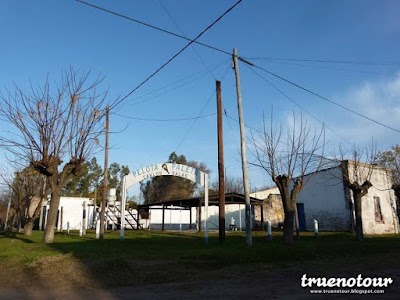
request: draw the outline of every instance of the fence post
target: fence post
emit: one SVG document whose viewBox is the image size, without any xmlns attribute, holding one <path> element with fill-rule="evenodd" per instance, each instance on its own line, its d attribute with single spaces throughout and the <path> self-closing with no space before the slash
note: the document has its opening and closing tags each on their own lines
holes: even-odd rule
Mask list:
<svg viewBox="0 0 400 300">
<path fill-rule="evenodd" d="M 318 221 L 314 219 L 314 226 L 315 238 L 318 238 L 319 234 Z"/>
<path fill-rule="evenodd" d="M 96 239 L 99 239 L 100 237 L 100 222 L 98 218 L 96 221 Z"/>
<path fill-rule="evenodd" d="M 271 223 L 268 219 L 267 224 L 267 240 L 272 240 L 272 234 Z"/>
<path fill-rule="evenodd" d="M 82 207 L 83 206 L 82 223 L 82 235 L 86 235 L 87 223 L 87 206 L 86 201 L 83 201 Z"/>
</svg>

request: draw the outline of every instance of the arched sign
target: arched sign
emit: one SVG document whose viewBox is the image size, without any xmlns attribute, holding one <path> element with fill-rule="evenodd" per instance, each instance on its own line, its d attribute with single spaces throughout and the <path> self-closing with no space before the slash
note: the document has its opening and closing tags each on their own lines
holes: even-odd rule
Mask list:
<svg viewBox="0 0 400 300">
<path fill-rule="evenodd" d="M 123 177 L 122 183 L 121 212 L 121 219 L 120 240 L 124 239 L 125 214 L 126 196 L 126 190 L 135 184 L 147 179 L 159 176 L 174 176 L 184 178 L 196 183 L 204 188 L 205 206 L 204 228 L 205 232 L 205 243 L 208 244 L 208 231 L 207 227 L 208 209 L 208 174 L 203 172 L 198 169 L 185 165 L 173 163 L 161 163 L 159 164 L 154 164 L 143 167 L 136 170 Z"/>
</svg>

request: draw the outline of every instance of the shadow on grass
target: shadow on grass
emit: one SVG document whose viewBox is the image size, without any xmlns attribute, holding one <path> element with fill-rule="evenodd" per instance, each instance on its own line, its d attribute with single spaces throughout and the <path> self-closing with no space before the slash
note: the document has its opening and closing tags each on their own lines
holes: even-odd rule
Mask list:
<svg viewBox="0 0 400 300">
<path fill-rule="evenodd" d="M 28 237 L 23 235 L 24 234 L 13 232 L 6 232 L 2 237 L 13 239 L 17 239 L 26 243 L 34 243 L 34 241 Z"/>
<path fill-rule="evenodd" d="M 298 278 L 305 273 L 330 276 L 353 276 L 359 273 L 375 275 L 380 271 L 395 270 L 399 260 L 400 237 L 396 235 L 381 237 L 367 238 L 361 243 L 356 241 L 353 235 L 346 233 L 322 233 L 317 240 L 311 233 L 305 233 L 291 246 L 283 245 L 280 233 L 275 234 L 272 241 L 268 241 L 264 232 L 253 232 L 253 247 L 246 246 L 245 232 L 227 232 L 225 243 L 220 244 L 216 233 L 210 233 L 208 246 L 204 242 L 204 233 L 188 232 L 127 231 L 123 241 L 119 241 L 119 232 L 107 232 L 104 240 L 96 240 L 94 231 L 88 231 L 86 236 L 80 237 L 77 231 L 68 235 L 61 233 L 56 234 L 54 244 L 41 244 L 42 233 L 36 231 L 33 237 L 25 237 L 19 233 L 8 238 L 22 242 L 20 256 L 37 251 L 37 256 L 21 259 L 21 269 L 33 280 L 38 287 L 47 288 L 56 286 L 76 289 L 99 288 L 110 288 L 128 286 L 146 286 L 150 284 L 188 282 L 203 279 L 254 277 L 265 277 L 281 274 Z M 50 253 L 42 255 L 46 250 Z"/>
</svg>

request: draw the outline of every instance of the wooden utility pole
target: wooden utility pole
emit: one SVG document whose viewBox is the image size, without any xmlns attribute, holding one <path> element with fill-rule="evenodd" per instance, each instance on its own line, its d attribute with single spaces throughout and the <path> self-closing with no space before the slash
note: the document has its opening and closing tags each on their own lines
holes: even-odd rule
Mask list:
<svg viewBox="0 0 400 300">
<path fill-rule="evenodd" d="M 104 169 L 104 176 L 103 195 L 101 211 L 100 220 L 100 240 L 104 239 L 105 213 L 107 201 L 108 189 L 108 159 L 109 137 L 109 106 L 107 106 L 106 109 L 106 114 L 105 135 L 105 148 Z"/>
<path fill-rule="evenodd" d="M 247 163 L 246 147 L 246 143 L 244 123 L 241 92 L 240 79 L 240 75 L 239 71 L 237 50 L 238 49 L 234 48 L 233 53 L 233 67 L 235 72 L 236 82 L 237 99 L 238 105 L 238 111 L 240 128 L 241 144 L 241 153 L 242 165 L 243 179 L 245 199 L 246 238 L 247 245 L 250 246 L 252 245 L 251 224 L 251 218 L 250 195 L 249 181 Z"/>
<path fill-rule="evenodd" d="M 219 242 L 222 243 L 225 241 L 225 185 L 224 162 L 223 137 L 223 131 L 222 108 L 221 83 L 220 81 L 216 81 L 217 108 L 218 147 L 218 164 L 219 186 Z"/>
</svg>

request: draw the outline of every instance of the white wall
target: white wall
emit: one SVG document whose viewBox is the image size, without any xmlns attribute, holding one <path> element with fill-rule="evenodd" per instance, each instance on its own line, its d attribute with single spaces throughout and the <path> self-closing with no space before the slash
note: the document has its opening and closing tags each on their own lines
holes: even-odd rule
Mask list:
<svg viewBox="0 0 400 300">
<path fill-rule="evenodd" d="M 189 229 L 189 224 L 192 223 L 192 229 L 196 229 L 196 208 L 191 208 L 192 214 L 192 220 L 190 220 L 190 210 L 185 209 L 177 206 L 170 206 L 164 210 L 164 228 L 167 230 L 179 230 L 181 227 L 183 231 L 184 230 Z M 150 209 L 150 218 L 149 223 L 150 229 L 162 229 L 162 206 L 152 206 Z"/>
<path fill-rule="evenodd" d="M 346 201 L 341 169 L 339 167 L 331 169 L 322 170 L 310 175 L 307 175 L 303 180 L 307 183 L 303 190 L 299 192 L 297 199 L 297 203 L 304 203 L 304 208 L 306 224 L 306 230 L 312 231 L 314 227 L 314 219 L 318 220 L 320 230 L 335 231 L 345 231 L 351 229 L 350 209 L 349 205 Z"/>
<path fill-rule="evenodd" d="M 176 210 L 180 207 L 173 206 L 174 210 L 165 209 L 164 224 L 164 228 L 167 230 L 179 230 L 181 225 L 183 230 L 189 229 L 190 219 L 190 214 L 189 210 Z M 231 222 L 231 218 L 234 218 L 236 227 L 240 230 L 240 225 L 245 228 L 245 204 L 225 204 L 225 226 L 226 230 L 229 230 L 229 226 Z M 150 210 L 150 229 L 161 229 L 162 223 L 162 206 L 153 206 Z M 218 206 L 208 206 L 208 219 L 207 224 L 209 230 L 218 230 L 219 224 L 219 210 Z M 197 208 L 191 208 L 192 212 L 192 229 L 196 229 L 197 215 Z M 204 229 L 204 223 L 205 209 L 203 205 L 201 209 L 201 228 Z"/>
<path fill-rule="evenodd" d="M 280 192 L 278 187 L 273 187 L 268 189 L 255 192 L 250 194 L 250 197 L 253 197 L 259 199 L 263 199 L 261 200 L 267 199 L 269 195 L 280 195 Z"/>
<path fill-rule="evenodd" d="M 245 229 L 245 204 L 225 204 L 225 226 L 226 230 L 229 230 L 229 226 L 231 222 L 231 218 L 234 217 L 236 227 L 238 230 Z M 218 230 L 219 226 L 219 206 L 209 206 L 208 211 L 208 229 L 213 230 Z M 204 207 L 202 207 L 202 222 L 204 219 Z M 202 228 L 204 227 L 202 223 Z M 252 212 L 252 216 L 254 215 Z"/>
<path fill-rule="evenodd" d="M 86 216 L 87 224 L 86 228 L 89 228 L 92 223 L 93 217 L 93 206 L 88 207 L 88 204 L 92 204 L 92 200 L 89 198 L 71 197 L 61 197 L 59 207 L 59 218 L 58 225 L 57 229 L 62 230 L 67 230 L 67 222 L 69 222 L 69 230 L 79 230 L 82 225 L 83 209 L 83 203 L 85 200 L 87 205 L 86 212 Z M 61 206 L 63 209 L 62 225 L 61 222 Z"/>
<path fill-rule="evenodd" d="M 307 230 L 313 230 L 313 219 L 318 220 L 320 230 L 349 230 L 351 225 L 351 215 L 354 219 L 354 212 L 350 213 L 350 206 L 349 201 L 354 203 L 350 190 L 347 194 L 341 178 L 341 171 L 340 167 L 330 169 L 319 171 L 312 177 L 305 187 L 299 194 L 297 199 L 297 203 L 304 203 L 306 226 Z M 399 229 L 398 220 L 396 216 L 396 208 L 394 192 L 391 188 L 391 182 L 390 177 L 386 170 L 381 168 L 374 168 L 371 175 L 370 180 L 373 186 L 369 190 L 367 195 L 362 198 L 362 210 L 363 230 L 364 234 L 377 234 L 398 233 Z M 379 196 L 384 223 L 375 222 L 375 210 L 374 198 Z M 370 169 L 368 165 L 361 165 L 358 169 L 358 177 L 361 181 L 367 178 L 366 174 Z M 354 168 L 349 163 L 349 179 L 354 181 Z M 310 177 L 306 176 L 305 180 Z"/>
</svg>

